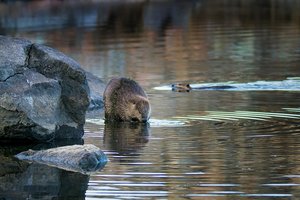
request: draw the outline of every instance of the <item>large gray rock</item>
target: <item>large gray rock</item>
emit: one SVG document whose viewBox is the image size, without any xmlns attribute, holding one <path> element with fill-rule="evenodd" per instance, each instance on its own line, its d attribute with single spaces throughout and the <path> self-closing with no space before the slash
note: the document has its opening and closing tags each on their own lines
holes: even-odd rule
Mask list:
<svg viewBox="0 0 300 200">
<path fill-rule="evenodd" d="M 86 75 L 88 83 L 90 90 L 90 103 L 89 110 L 91 110 L 100 109 L 104 107 L 103 96 L 103 95 L 106 85 L 101 79 L 94 75 L 88 72 L 86 72 Z"/>
<path fill-rule="evenodd" d="M 90 93 L 85 71 L 81 69 L 78 63 L 60 52 L 51 48 L 42 45 L 34 44 L 26 40 L 0 36 L 0 129 L 0 139 L 25 139 L 47 141 L 59 138 L 81 138 L 83 134 L 83 126 L 85 122 L 85 114 L 90 104 Z M 101 96 L 94 95 L 93 99 L 99 99 L 97 104 L 101 105 Z"/>
</svg>

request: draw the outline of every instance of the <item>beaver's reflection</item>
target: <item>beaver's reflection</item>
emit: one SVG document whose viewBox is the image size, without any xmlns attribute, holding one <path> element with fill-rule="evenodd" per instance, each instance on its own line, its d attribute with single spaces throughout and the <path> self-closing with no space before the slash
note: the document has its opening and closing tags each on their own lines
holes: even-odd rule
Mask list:
<svg viewBox="0 0 300 200">
<path fill-rule="evenodd" d="M 107 149 L 109 149 L 117 152 L 122 155 L 131 154 L 135 153 L 143 147 L 144 147 L 147 142 L 148 142 L 149 132 L 149 124 L 145 123 L 124 123 L 126 122 L 120 123 L 121 122 L 117 123 L 107 123 L 105 124 L 104 133 L 104 143 Z"/>
</svg>

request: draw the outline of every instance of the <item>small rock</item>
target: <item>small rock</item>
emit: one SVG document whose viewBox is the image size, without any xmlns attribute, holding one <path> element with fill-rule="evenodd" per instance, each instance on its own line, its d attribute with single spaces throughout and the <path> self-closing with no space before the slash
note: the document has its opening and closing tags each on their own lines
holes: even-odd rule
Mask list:
<svg viewBox="0 0 300 200">
<path fill-rule="evenodd" d="M 62 169 L 78 172 L 85 174 L 95 171 L 101 168 L 105 165 L 108 160 L 105 154 L 97 147 L 93 145 L 89 144 L 87 145 L 75 145 L 53 148 L 46 150 L 40 150 L 38 151 L 30 150 L 22 152 L 16 155 L 17 158 L 21 160 L 31 161 L 56 167 Z"/>
</svg>

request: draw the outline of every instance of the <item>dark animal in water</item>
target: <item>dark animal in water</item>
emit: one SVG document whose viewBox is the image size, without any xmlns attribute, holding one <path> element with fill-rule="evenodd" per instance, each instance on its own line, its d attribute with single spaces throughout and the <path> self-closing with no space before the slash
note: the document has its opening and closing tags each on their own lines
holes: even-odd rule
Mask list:
<svg viewBox="0 0 300 200">
<path fill-rule="evenodd" d="M 172 87 L 172 91 L 183 92 L 188 92 L 192 89 L 190 85 L 188 84 L 183 84 L 179 83 L 177 84 L 172 84 L 171 87 Z"/>
<path fill-rule="evenodd" d="M 151 110 L 150 103 L 148 99 L 146 94 L 139 84 L 133 80 L 126 78 L 120 77 L 122 78 L 114 78 L 110 80 L 105 89 L 103 97 L 104 100 L 105 118 L 106 121 L 119 121 L 140 122 L 147 122 L 149 119 Z"/>
<path fill-rule="evenodd" d="M 234 86 L 226 85 L 221 85 L 209 86 L 195 87 L 191 87 L 190 84 L 185 84 L 179 83 L 177 84 L 173 84 L 171 85 L 172 89 L 172 91 L 181 92 L 189 92 L 191 90 L 223 90 L 236 88 Z"/>
</svg>

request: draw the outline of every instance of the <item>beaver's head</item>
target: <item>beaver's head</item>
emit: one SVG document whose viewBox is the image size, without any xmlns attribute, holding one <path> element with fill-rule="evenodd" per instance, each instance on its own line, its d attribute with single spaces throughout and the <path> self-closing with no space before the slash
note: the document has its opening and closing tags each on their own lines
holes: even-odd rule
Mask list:
<svg viewBox="0 0 300 200">
<path fill-rule="evenodd" d="M 124 109 L 125 114 L 123 117 L 125 116 L 125 119 L 123 119 L 124 121 L 139 122 L 147 122 L 150 116 L 151 109 L 150 104 L 147 98 L 144 97 L 139 95 L 134 96 L 129 100 L 127 105 Z"/>
</svg>

